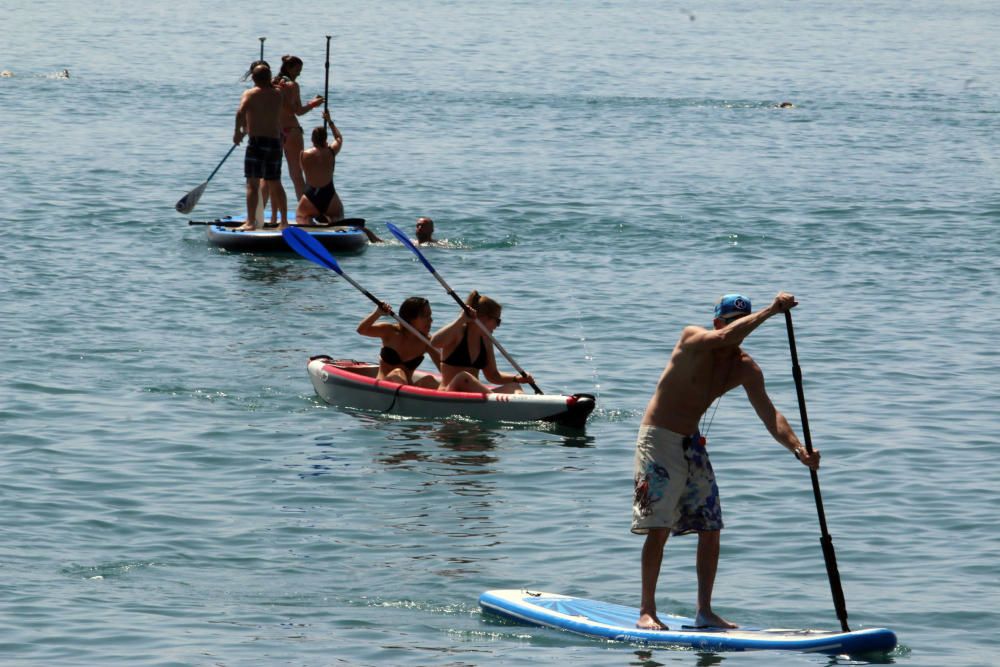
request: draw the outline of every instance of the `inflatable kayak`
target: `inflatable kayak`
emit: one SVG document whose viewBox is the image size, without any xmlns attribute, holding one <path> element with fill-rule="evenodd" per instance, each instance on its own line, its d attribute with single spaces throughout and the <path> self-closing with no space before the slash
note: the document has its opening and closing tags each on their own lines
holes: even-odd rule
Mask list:
<svg viewBox="0 0 1000 667">
<path fill-rule="evenodd" d="M 595 406 L 595 398 L 590 394 L 558 395 L 479 393 L 441 391 L 376 379 L 379 367 L 375 364 L 351 360 L 335 360 L 327 356 L 317 356 L 310 359 L 307 366 L 309 375 L 318 396 L 331 405 L 377 411 L 402 416 L 436 418 L 459 416 L 488 421 L 547 421 L 581 429 Z M 417 371 L 413 374 L 415 382 L 424 376 L 441 377 L 435 374 Z"/>
<path fill-rule="evenodd" d="M 285 242 L 279 229 L 272 228 L 250 231 L 237 231 L 236 227 L 242 224 L 246 215 L 221 218 L 214 224 L 206 225 L 207 240 L 215 246 L 234 251 L 257 252 L 293 252 Z M 364 252 L 368 244 L 367 236 L 361 229 L 351 226 L 335 226 L 300 226 L 331 252 L 341 254 Z"/>
<path fill-rule="evenodd" d="M 638 608 L 552 593 L 508 589 L 487 591 L 480 596 L 479 603 L 484 612 L 520 623 L 555 628 L 598 639 L 714 651 L 781 650 L 835 654 L 853 654 L 891 651 L 897 644 L 896 635 L 887 628 L 871 628 L 847 632 L 815 630 L 740 628 L 730 630 L 695 627 L 695 619 L 659 613 L 659 620 L 668 626 L 668 630 L 644 630 L 634 627 L 639 614 Z"/>
</svg>

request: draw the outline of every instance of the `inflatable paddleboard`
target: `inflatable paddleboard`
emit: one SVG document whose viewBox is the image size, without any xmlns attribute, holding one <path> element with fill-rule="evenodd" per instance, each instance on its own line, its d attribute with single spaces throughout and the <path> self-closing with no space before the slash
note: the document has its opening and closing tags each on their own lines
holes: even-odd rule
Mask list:
<svg viewBox="0 0 1000 667">
<path fill-rule="evenodd" d="M 559 629 L 594 638 L 643 644 L 717 651 L 782 650 L 836 654 L 853 654 L 891 651 L 897 644 L 896 635 L 889 629 L 875 628 L 844 632 L 815 630 L 771 629 L 743 627 L 731 630 L 696 628 L 694 619 L 660 613 L 659 619 L 669 627 L 666 631 L 642 630 L 635 627 L 639 614 L 638 608 L 552 593 L 521 590 L 492 590 L 481 594 L 479 603 L 484 612 L 520 623 Z"/>
<path fill-rule="evenodd" d="M 279 229 L 269 228 L 252 231 L 239 231 L 235 228 L 246 219 L 246 215 L 236 215 L 222 218 L 216 223 L 206 227 L 207 240 L 214 245 L 232 251 L 259 252 L 291 252 Z M 301 227 L 322 244 L 329 251 L 338 254 L 352 254 L 362 252 L 367 248 L 368 240 L 364 232 L 353 226 L 333 225 L 329 226 Z"/>
</svg>

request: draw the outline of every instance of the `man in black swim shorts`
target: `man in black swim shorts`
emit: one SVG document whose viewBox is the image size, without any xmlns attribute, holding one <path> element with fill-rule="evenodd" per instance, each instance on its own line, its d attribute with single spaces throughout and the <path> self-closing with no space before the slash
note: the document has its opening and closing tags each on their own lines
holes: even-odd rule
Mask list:
<svg viewBox="0 0 1000 667">
<path fill-rule="evenodd" d="M 280 179 L 282 154 L 279 121 L 282 99 L 281 93 L 271 85 L 271 72 L 266 65 L 260 64 L 253 68 L 252 75 L 255 87 L 244 92 L 236 116 L 234 143 L 240 144 L 244 136 L 250 136 L 245 157 L 244 168 L 247 185 L 246 191 L 247 219 L 237 231 L 253 231 L 256 227 L 256 213 L 262 180 L 267 183 L 272 207 L 281 213 L 281 227 L 287 226 L 287 199 Z"/>
<path fill-rule="evenodd" d="M 279 180 L 281 175 L 282 151 L 280 140 L 268 137 L 250 136 L 245 154 L 244 169 L 246 178 L 262 179 L 266 181 Z"/>
</svg>

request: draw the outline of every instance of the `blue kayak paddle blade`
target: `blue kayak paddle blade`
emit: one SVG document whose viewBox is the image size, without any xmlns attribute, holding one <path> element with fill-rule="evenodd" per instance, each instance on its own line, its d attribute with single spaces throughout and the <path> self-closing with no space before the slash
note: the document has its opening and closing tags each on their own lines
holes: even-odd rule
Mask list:
<svg viewBox="0 0 1000 667">
<path fill-rule="evenodd" d="M 294 227 L 287 227 L 282 232 L 282 236 L 289 247 L 301 256 L 317 264 L 341 274 L 343 274 L 337 262 L 321 244 L 305 231 Z"/>
<path fill-rule="evenodd" d="M 412 242 L 406 234 L 391 222 L 386 222 L 387 227 L 392 234 L 414 253 L 431 273 L 436 273 L 433 267 L 420 251 Z"/>
</svg>

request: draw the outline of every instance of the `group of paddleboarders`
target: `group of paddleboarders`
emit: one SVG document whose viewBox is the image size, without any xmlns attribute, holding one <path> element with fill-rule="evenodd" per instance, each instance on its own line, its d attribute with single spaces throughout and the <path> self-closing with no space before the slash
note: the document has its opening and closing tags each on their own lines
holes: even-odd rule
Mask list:
<svg viewBox="0 0 1000 667">
<path fill-rule="evenodd" d="M 326 101 L 319 94 L 303 105 L 297 78 L 302 73 L 303 63 L 297 56 L 284 55 L 278 75 L 273 77 L 269 64 L 264 60 L 253 61 L 248 73 L 255 85 L 243 93 L 235 120 L 234 143 L 240 144 L 244 137 L 249 136 L 244 163 L 246 186 L 247 220 L 237 231 L 255 230 L 258 201 L 271 200 L 271 226 L 288 226 L 287 197 L 281 181 L 282 157 L 286 161 L 297 201 L 295 216 L 296 224 L 310 224 L 316 217 L 331 223 L 344 218 L 344 208 L 333 184 L 336 157 L 343 145 L 343 137 L 327 111 L 323 111 L 323 124 L 311 130 L 311 148 L 304 149 L 303 130 L 297 119 Z M 327 143 L 327 127 L 333 135 L 333 141 Z M 262 182 L 267 192 L 261 192 Z"/>
<path fill-rule="evenodd" d="M 530 374 L 503 373 L 497 369 L 492 334 L 501 323 L 502 305 L 489 297 L 474 291 L 468 295 L 458 316 L 431 336 L 432 315 L 431 306 L 425 298 L 416 296 L 406 299 L 400 307 L 398 317 L 402 322 L 395 324 L 377 322 L 382 316 L 396 316 L 388 304 L 382 303 L 360 322 L 357 330 L 360 335 L 381 339 L 377 379 L 445 391 L 485 393 L 523 393 L 521 385 L 535 382 Z M 424 360 L 427 355 L 441 372 L 440 381 L 431 375 L 423 374 L 415 380 L 415 372 Z M 480 371 L 493 386 L 486 385 L 479 378 Z"/>
<path fill-rule="evenodd" d="M 296 195 L 295 223 L 301 225 L 334 223 L 344 219 L 344 207 L 333 182 L 337 156 L 343 145 L 343 136 L 325 109 L 323 113 L 323 124 L 312 129 L 310 149 L 303 148 L 303 129 L 297 119 L 325 102 L 320 94 L 303 105 L 297 79 L 302 72 L 303 61 L 295 55 L 284 55 L 278 76 L 272 76 L 270 65 L 264 60 L 253 61 L 244 78 L 252 78 L 254 86 L 243 93 L 235 118 L 234 143 L 238 145 L 249 135 L 244 161 L 247 219 L 236 231 L 252 231 L 256 229 L 256 216 L 259 203 L 271 201 L 271 221 L 266 226 L 282 229 L 288 225 L 287 195 L 281 182 L 282 156 L 286 162 Z M 416 241 L 418 245 L 436 244 L 433 222 L 429 217 L 419 217 L 416 226 Z M 371 243 L 381 243 L 381 239 L 359 221 L 355 221 Z M 328 128 L 334 139 L 328 143 Z"/>
</svg>

